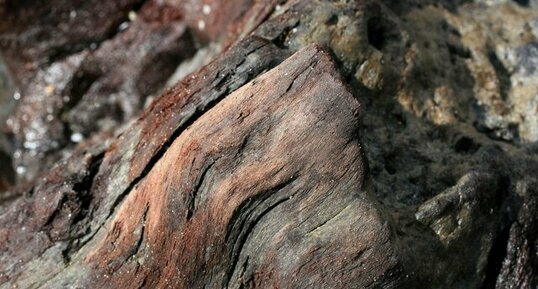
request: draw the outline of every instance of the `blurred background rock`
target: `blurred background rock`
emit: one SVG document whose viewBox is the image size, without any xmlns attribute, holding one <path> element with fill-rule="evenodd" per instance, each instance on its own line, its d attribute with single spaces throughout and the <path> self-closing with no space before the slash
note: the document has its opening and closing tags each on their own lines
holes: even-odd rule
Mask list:
<svg viewBox="0 0 538 289">
<path fill-rule="evenodd" d="M 5 126 L 7 118 L 14 108 L 18 94 L 15 94 L 15 89 L 14 84 L 5 65 L 1 53 L 0 55 L 0 192 L 7 189 L 13 182 L 14 178 L 10 155 L 11 155 L 11 151 L 10 144 L 6 135 L 6 130 Z M 0 200 L 2 197 L 0 193 Z"/>
</svg>

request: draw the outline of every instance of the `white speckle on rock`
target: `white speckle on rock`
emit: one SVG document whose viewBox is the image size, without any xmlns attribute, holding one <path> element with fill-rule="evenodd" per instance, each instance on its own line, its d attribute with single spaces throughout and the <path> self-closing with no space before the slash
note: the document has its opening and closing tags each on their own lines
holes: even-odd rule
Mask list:
<svg viewBox="0 0 538 289">
<path fill-rule="evenodd" d="M 198 21 L 198 26 L 199 30 L 204 30 L 205 28 L 205 21 L 201 20 Z"/>
<path fill-rule="evenodd" d="M 129 11 L 128 15 L 128 19 L 132 22 L 132 21 L 136 20 L 137 16 L 136 12 L 134 11 Z"/>
<path fill-rule="evenodd" d="M 37 142 L 29 141 L 27 141 L 23 143 L 23 147 L 29 150 L 33 150 L 37 149 L 38 145 Z"/>
<path fill-rule="evenodd" d="M 77 143 L 81 142 L 83 140 L 83 136 L 82 134 L 77 132 L 78 133 L 75 133 L 71 134 L 70 139 L 72 142 Z"/>
<path fill-rule="evenodd" d="M 204 4 L 202 10 L 203 14 L 208 15 L 211 13 L 211 6 L 206 4 Z"/>
<path fill-rule="evenodd" d="M 17 166 L 16 169 L 17 174 L 24 174 L 26 171 L 26 167 L 22 166 Z"/>
<path fill-rule="evenodd" d="M 118 31 L 121 32 L 127 29 L 129 26 L 130 25 L 129 22 L 125 21 L 126 22 L 122 22 L 118 27 Z"/>
</svg>

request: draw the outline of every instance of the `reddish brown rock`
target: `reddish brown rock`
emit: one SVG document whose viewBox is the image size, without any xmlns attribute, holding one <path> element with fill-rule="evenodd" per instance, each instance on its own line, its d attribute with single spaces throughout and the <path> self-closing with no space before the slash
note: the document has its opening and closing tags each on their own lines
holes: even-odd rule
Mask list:
<svg viewBox="0 0 538 289">
<path fill-rule="evenodd" d="M 203 41 L 216 41 L 221 42 L 224 47 L 236 42 L 241 39 L 256 28 L 274 12 L 275 7 L 289 1 L 279 0 L 264 0 L 260 1 L 242 0 L 223 1 L 217 0 L 202 1 L 194 0 L 166 0 L 172 5 L 181 8 L 189 25 Z"/>
<path fill-rule="evenodd" d="M 309 46 L 276 68 L 245 85 L 210 109 L 180 133 L 150 170 L 109 214 L 92 238 L 75 252 L 68 247 L 63 250 L 69 257 L 63 265 L 43 270 L 36 260 L 2 268 L 3 275 L 23 287 L 32 284 L 47 288 L 62 284 L 118 288 L 128 285 L 132 287 L 216 288 L 231 287 L 264 288 L 268 287 L 299 288 L 318 286 L 326 288 L 348 288 L 351 281 L 358 288 L 372 288 L 380 284 L 392 284 L 398 276 L 386 274 L 395 269 L 397 262 L 390 245 L 390 231 L 375 204 L 366 193 L 361 191 L 365 168 L 357 135 L 359 104 L 347 90 L 328 55 L 315 46 Z M 37 242 L 47 242 L 49 248 L 61 246 L 68 234 L 56 230 L 76 225 L 71 216 L 91 217 L 82 215 L 70 205 L 70 195 L 76 198 L 77 191 L 65 193 L 54 212 L 41 212 L 36 216 L 49 216 L 38 224 L 44 239 L 32 238 Z M 91 180 L 91 167 L 100 162 L 88 154 L 79 171 L 89 170 Z M 30 283 L 38 271 L 52 277 Z M 22 230 L 11 226 L 2 236 L 23 235 L 12 230 Z M 17 250 L 15 243 L 9 242 L 8 253 Z M 107 153 L 101 166 L 110 165 L 106 160 L 114 150 Z M 108 179 L 109 187 L 116 180 Z"/>
<path fill-rule="evenodd" d="M 179 86 L 168 92 L 151 106 L 141 120 L 126 132 L 111 146 L 106 141 L 110 136 L 97 135 L 80 146 L 73 152 L 73 156 L 58 163 L 52 171 L 36 181 L 29 195 L 19 199 L 0 218 L 5 226 L 1 235 L 5 237 L 6 250 L 2 256 L 1 278 L 5 281 L 22 272 L 27 272 L 36 278 L 24 281 L 28 284 L 38 283 L 50 277 L 52 273 L 66 266 L 72 258 L 84 244 L 93 238 L 123 199 L 144 177 L 161 157 L 178 134 L 224 97 L 263 71 L 268 69 L 279 63 L 288 53 L 280 50 L 270 42 L 255 38 L 251 38 L 229 51 L 200 72 L 191 76 Z M 35 274 L 25 265 L 38 255 L 43 256 L 42 261 L 51 265 L 38 268 L 45 270 L 41 275 Z M 19 260 L 16 265 L 8 261 L 12 258 Z M 34 208 L 42 208 L 38 214 L 34 214 Z M 44 231 L 55 231 L 52 236 Z M 108 151 L 104 159 L 102 153 Z"/>
<path fill-rule="evenodd" d="M 367 0 L 345 1 L 311 0 L 285 1 L 149 1 L 124 11 L 126 19 L 116 32 L 91 45 L 48 60 L 48 34 L 43 37 L 43 53 L 34 55 L 38 70 L 33 65 L 20 68 L 37 76 L 23 90 L 18 112 L 10 123 L 22 127 L 3 148 L 13 159 L 21 156 L 41 166 L 42 176 L 28 179 L 29 188 L 18 199 L 16 190 L 0 198 L 0 288 L 45 288 L 313 288 L 421 288 L 529 288 L 536 288 L 536 196 L 537 146 L 521 142 L 532 135 L 532 91 L 536 12 L 509 1 L 379 1 Z M 181 63 L 169 85 L 182 78 L 182 82 L 155 99 L 138 120 L 123 128 L 119 126 L 137 117 L 148 95 L 158 95 L 176 60 Z M 491 118 L 488 101 L 503 99 L 522 120 Z M 45 153 L 33 155 L 36 138 L 31 124 L 40 130 Z M 45 7 L 47 2 L 23 1 L 17 6 Z M 493 131 L 483 131 L 482 121 L 493 120 Z M 357 103 L 350 90 L 366 108 L 357 118 Z M 519 124 L 520 138 L 507 134 L 518 130 L 509 123 Z M 64 156 L 50 171 L 48 163 Z M 214 56 L 214 61 L 190 75 Z M 28 151 L 9 151 L 26 145 Z M 46 17 L 47 13 L 35 12 L 36 17 Z M 49 1 L 62 9 L 60 1 Z"/>
<path fill-rule="evenodd" d="M 301 280 L 290 287 L 303 288 L 316 284 L 328 288 L 343 288 L 352 281 L 359 287 L 367 288 L 395 265 L 388 242 L 388 231 L 373 204 L 360 190 L 364 169 L 356 135 L 358 104 L 341 83 L 327 55 L 314 47 L 310 47 L 230 95 L 198 119 L 177 138 L 151 171 L 126 198 L 112 220 L 104 226 L 110 230 L 99 240 L 95 240 L 95 248 L 86 259 L 97 268 L 97 275 L 107 274 L 115 288 L 127 282 L 154 287 L 197 288 L 247 287 L 251 288 L 288 287 L 290 278 Z M 329 278 L 319 275 L 321 268 L 339 273 L 337 277 Z M 363 265 L 364 271 L 346 270 Z M 286 219 L 286 225 L 282 226 L 281 219 Z M 118 259 L 128 261 L 119 264 Z"/>
</svg>

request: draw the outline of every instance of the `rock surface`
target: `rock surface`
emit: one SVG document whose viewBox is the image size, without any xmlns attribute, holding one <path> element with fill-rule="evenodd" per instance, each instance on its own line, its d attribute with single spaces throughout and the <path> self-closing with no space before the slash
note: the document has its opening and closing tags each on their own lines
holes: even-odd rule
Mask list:
<svg viewBox="0 0 538 289">
<path fill-rule="evenodd" d="M 21 97 L 13 110 L 13 97 L 0 97 L 3 121 L 10 115 L 0 137 L 0 245 L 0 288 L 271 288 L 418 288 L 536 288 L 538 284 L 538 182 L 538 3 L 534 1 L 355 0 L 229 1 L 123 1 L 113 4 L 89 6 L 70 14 L 72 2 L 56 0 L 49 3 L 0 2 L 0 46 Z M 97 30 L 87 23 L 105 16 L 107 20 Z M 80 29 L 65 30 L 75 22 Z M 50 15 L 43 11 L 58 6 Z"/>
</svg>

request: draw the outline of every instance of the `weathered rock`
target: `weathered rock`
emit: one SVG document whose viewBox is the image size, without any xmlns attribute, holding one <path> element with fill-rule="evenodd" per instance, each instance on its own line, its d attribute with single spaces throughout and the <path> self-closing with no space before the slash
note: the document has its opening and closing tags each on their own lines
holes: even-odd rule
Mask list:
<svg viewBox="0 0 538 289">
<path fill-rule="evenodd" d="M 310 47 L 228 96 L 196 121 L 176 139 L 150 172 L 126 198 L 108 227 L 115 232 L 103 234 L 89 258 L 97 269 L 96 275 L 106 274 L 114 286 L 120 287 L 127 282 L 160 287 L 193 288 L 288 287 L 287 279 L 297 278 L 294 288 L 314 287 L 341 288 L 352 282 L 361 288 L 372 287 L 395 264 L 388 243 L 389 232 L 368 197 L 360 194 L 363 167 L 360 150 L 355 133 L 358 104 L 341 83 L 327 55 L 314 47 Z M 320 268 L 340 273 L 332 279 L 319 275 Z M 131 222 L 124 222 L 124 216 L 134 214 L 146 219 L 130 218 Z M 172 238 L 163 238 L 161 233 L 173 229 Z M 123 264 L 116 264 L 119 256 L 130 261 Z M 363 266 L 364 271 L 345 269 Z M 281 219 L 287 219 L 287 226 L 281 227 Z M 162 260 L 169 260 L 167 266 L 162 266 Z M 321 202 L 331 198 L 330 205 Z M 137 228 L 143 232 L 132 234 Z M 162 273 L 154 276 L 155 269 Z"/>
<path fill-rule="evenodd" d="M 47 276 L 62 266 L 58 258 L 68 261 L 83 245 L 94 236 L 122 200 L 150 170 L 157 160 L 161 157 L 178 134 L 213 105 L 263 71 L 271 68 L 283 60 L 289 54 L 270 43 L 256 38 L 250 38 L 224 55 L 197 74 L 191 76 L 177 87 L 167 92 L 149 108 L 143 119 L 122 135 L 108 150 L 108 154 L 104 159 L 102 154 L 108 145 L 98 136 L 89 142 L 85 143 L 74 152 L 72 157 L 60 162 L 53 171 L 37 181 L 31 198 L 18 200 L 11 208 L 23 207 L 27 208 L 44 206 L 45 211 L 37 215 L 29 214 L 29 210 L 20 208 L 10 211 L 3 217 L 6 224 L 15 218 L 28 225 L 16 223 L 5 228 L 25 228 L 16 234 L 7 233 L 3 236 L 11 235 L 15 236 L 12 242 L 19 245 L 11 248 L 13 251 L 4 255 L 5 260 L 17 256 L 22 263 L 28 262 L 35 256 L 51 251 L 42 262 L 52 262 L 55 266 L 36 266 L 45 271 L 31 276 Z M 40 234 L 43 224 L 50 226 L 54 224 L 49 218 L 62 215 L 53 238 Z M 10 272 L 15 269 L 6 262 L 2 272 Z M 68 206 L 62 210 L 62 205 L 65 200 L 72 200 Z M 26 283 L 39 282 L 39 279 L 29 279 Z M 25 248 L 25 244 L 31 248 L 20 252 L 18 248 Z M 80 165 L 74 166 L 67 166 L 72 163 Z M 54 241 L 59 242 L 51 248 Z"/>
<path fill-rule="evenodd" d="M 442 245 L 445 258 L 444 262 L 438 262 L 446 268 L 436 268 L 443 270 L 443 277 L 439 276 L 435 279 L 442 279 L 444 284 L 436 284 L 440 287 L 450 283 L 457 287 L 480 287 L 481 281 L 485 273 L 488 256 L 493 244 L 493 240 L 499 235 L 500 204 L 497 200 L 502 200 L 502 195 L 506 189 L 502 183 L 502 179 L 490 173 L 478 172 L 472 172 L 462 177 L 455 186 L 427 201 L 418 208 L 416 215 L 418 221 L 428 226 L 435 234 Z M 468 266 L 451 267 L 461 262 Z"/>
<path fill-rule="evenodd" d="M 180 21 L 177 9 L 149 1 L 141 8 L 136 19 L 123 23 L 122 30 L 111 40 L 103 41 L 98 48 L 77 53 L 38 71 L 34 79 L 22 90 L 22 99 L 9 121 L 10 131 L 15 135 L 14 144 L 18 157 L 14 161 L 14 166 L 19 169 L 19 182 L 27 182 L 32 180 L 43 170 L 63 156 L 57 152 L 67 148 L 98 131 L 110 130 L 138 115 L 143 107 L 147 97 L 160 92 L 168 78 L 182 60 L 190 57 L 194 52 L 195 44 L 184 23 Z"/>
<path fill-rule="evenodd" d="M 215 41 L 209 53 L 195 63 L 190 72 L 207 63 L 210 57 L 253 29 L 272 11 L 276 3 L 269 2 L 265 5 L 255 5 L 247 1 L 235 1 L 208 3 L 203 6 L 191 2 L 171 3 L 151 0 L 139 4 L 134 11 L 129 3 L 118 3 L 114 10 L 103 6 L 99 8 L 115 14 L 97 32 L 85 27 L 75 30 L 62 31 L 66 27 L 92 17 L 88 7 L 71 7 L 69 3 L 49 3 L 50 6 L 40 4 L 33 13 L 25 6 L 16 8 L 0 24 L 16 26 L 20 37 L 14 37 L 8 29 L 0 30 L 0 39 L 6 39 L 2 49 L 8 58 L 17 51 L 23 59 L 15 58 L 8 63 L 18 68 L 27 62 L 34 68 L 21 71 L 32 75 L 19 77 L 21 100 L 9 121 L 9 132 L 15 136 L 12 154 L 16 154 L 12 165 L 19 170 L 19 183 L 28 183 L 70 151 L 71 147 L 96 132 L 113 129 L 137 116 L 153 97 L 160 95 L 168 79 L 182 62 L 193 57 L 195 50 L 209 41 Z M 55 34 L 43 23 L 37 28 L 31 23 L 12 16 L 17 14 L 36 13 L 48 9 L 57 9 L 61 17 L 53 19 L 48 15 L 39 19 L 45 22 L 60 23 Z M 43 39 L 38 45 L 33 33 L 43 28 Z M 199 22 L 208 17 L 208 29 L 200 29 Z M 236 13 L 245 10 L 249 11 L 231 17 L 230 13 Z M 104 33 L 113 27 L 113 33 Z M 19 41 L 29 41 L 27 46 Z"/>
<path fill-rule="evenodd" d="M 522 206 L 519 211 L 516 221 L 511 226 L 501 237 L 501 246 L 495 249 L 499 252 L 491 252 L 496 259 L 491 260 L 498 263 L 493 268 L 497 270 L 497 279 L 493 273 L 487 285 L 497 288 L 531 288 L 536 285 L 536 276 L 537 266 L 534 255 L 536 254 L 538 247 L 537 234 L 538 236 L 538 218 L 536 212 L 538 209 L 536 186 L 536 180 L 534 180 L 520 183 L 520 189 L 526 192 L 521 202 Z"/>
<path fill-rule="evenodd" d="M 535 288 L 537 283 L 537 221 L 535 193 L 538 152 L 534 138 L 537 127 L 535 108 L 536 88 L 535 47 L 538 42 L 538 14 L 532 1 L 365 1 L 172 1 L 163 2 L 149 1 L 137 11 L 137 19 L 124 31 L 102 41 L 97 50 L 86 49 L 40 67 L 44 71 L 82 57 L 76 71 L 94 72 L 104 65 L 103 76 L 82 92 L 78 106 L 69 107 L 62 118 L 73 132 L 83 132 L 87 138 L 69 152 L 60 146 L 57 151 L 70 155 L 37 180 L 24 195 L 3 205 L 1 243 L 7 244 L 0 255 L 3 287 L 110 287 L 251 288 L 255 287 L 386 288 L 489 288 Z M 123 46 L 124 40 L 135 31 L 147 31 L 173 22 L 180 28 L 170 35 L 198 50 L 191 59 L 183 58 L 176 74 L 169 82 L 184 80 L 151 102 L 138 121 L 119 129 L 114 127 L 133 119 L 119 115 L 111 95 L 128 91 L 137 99 L 123 98 L 133 107 L 144 105 L 136 78 L 154 83 L 156 73 L 144 71 L 146 54 L 131 56 L 141 60 L 121 66 L 107 64 L 106 58 L 123 59 L 117 47 L 137 47 L 148 42 L 159 50 L 167 45 L 142 41 Z M 103 110 L 87 110 L 86 103 L 101 100 Z M 350 92 L 362 103 L 362 119 L 353 114 L 357 105 Z M 191 75 L 187 75 L 216 54 L 215 60 Z M 310 46 L 313 42 L 325 48 L 326 53 Z M 158 94 L 160 83 L 148 94 Z M 156 21 L 156 26 L 136 25 Z"/>
<path fill-rule="evenodd" d="M 294 288 L 314 287 L 347 288 L 351 281 L 358 288 L 367 288 L 394 283 L 399 275 L 385 275 L 396 268 L 396 259 L 389 244 L 390 231 L 373 201 L 360 189 L 365 169 L 357 136 L 359 106 L 340 79 L 329 56 L 317 47 L 311 46 L 299 52 L 276 68 L 250 82 L 218 103 L 181 132 L 147 174 L 104 219 L 92 238 L 65 264 L 47 268 L 32 260 L 31 251 L 27 251 L 20 264 L 3 268 L 4 277 L 21 286 L 55 287 L 59 284 L 116 288 L 126 286 L 197 288 L 290 286 L 286 280 L 297 278 Z M 73 227 L 84 208 L 76 208 L 76 198 L 83 197 L 84 179 L 69 192 L 37 190 L 34 194 L 57 201 L 54 211 L 25 216 L 24 221 L 33 220 L 29 227 L 10 226 L 3 230 L 3 236 L 25 236 L 24 230 L 42 232 L 44 239 L 34 235 L 31 242 L 46 242 L 48 248 L 64 247 L 63 258 L 69 256 L 71 248 L 62 243 L 73 237 L 60 229 Z M 88 154 L 81 166 L 69 171 L 89 171 L 89 181 L 100 163 Z M 7 250 L 3 257 L 16 253 L 18 240 L 9 240 Z M 63 251 L 48 249 L 50 261 Z M 108 166 L 108 154 L 115 154 L 113 150 L 107 153 L 101 166 Z M 332 279 L 318 273 L 325 269 L 329 275 L 337 274 Z M 35 273 L 53 278 L 35 279 Z M 27 203 L 15 212 L 20 215 Z M 280 220 L 287 219 L 286 226 L 282 227 Z M 109 178 L 107 184 L 112 185 L 115 179 Z M 46 208 L 34 203 L 31 207 Z M 53 188 L 50 183 L 42 189 Z M 9 224 L 10 218 L 1 220 Z"/>
</svg>

